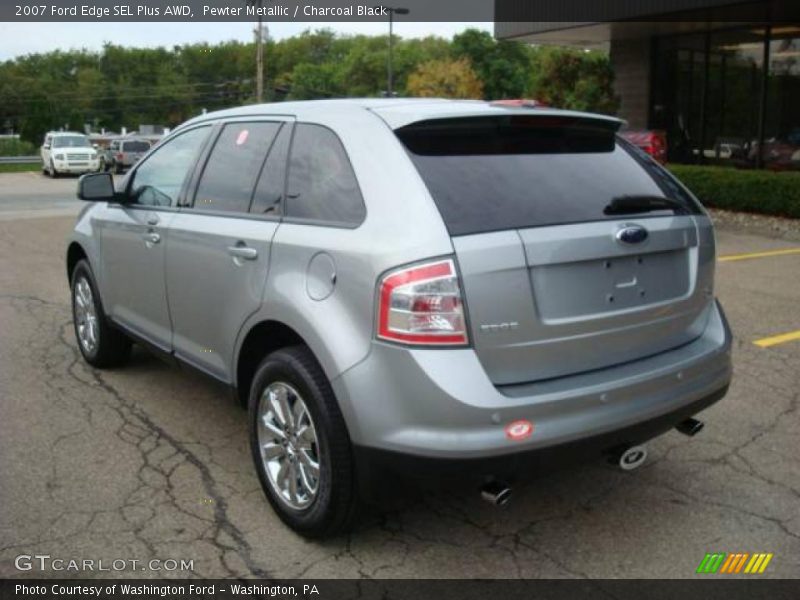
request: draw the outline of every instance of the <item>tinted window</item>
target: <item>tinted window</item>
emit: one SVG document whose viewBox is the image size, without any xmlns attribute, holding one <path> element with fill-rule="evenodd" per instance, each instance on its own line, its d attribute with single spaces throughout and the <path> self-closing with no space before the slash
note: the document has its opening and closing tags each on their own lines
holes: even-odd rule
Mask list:
<svg viewBox="0 0 800 600">
<path fill-rule="evenodd" d="M 258 182 L 250 212 L 258 214 L 266 214 L 275 215 L 280 213 L 280 204 L 283 197 L 285 180 L 286 164 L 291 138 L 292 127 L 287 124 L 282 127 L 269 152 L 268 157 Z"/>
<path fill-rule="evenodd" d="M 365 217 L 365 209 L 354 172 L 340 140 L 331 130 L 321 126 L 305 124 L 297 124 L 295 131 L 291 154 L 286 205 L 287 216 L 345 225 L 358 225 Z"/>
<path fill-rule="evenodd" d="M 698 212 L 695 203 L 663 170 L 617 143 L 613 125 L 597 119 L 518 115 L 505 117 L 449 119 L 416 123 L 397 131 L 428 188 L 451 234 L 458 235 L 500 230 L 608 219 L 620 219 L 620 215 L 605 215 L 604 210 L 614 198 L 626 196 L 670 197 L 683 203 L 690 212 Z M 662 216 L 673 211 L 657 211 L 639 216 Z"/>
<path fill-rule="evenodd" d="M 150 147 L 149 143 L 142 141 L 132 141 L 130 142 L 125 142 L 123 145 L 123 152 L 146 152 Z"/>
<path fill-rule="evenodd" d="M 257 122 L 259 123 L 235 123 L 226 125 L 220 134 L 208 159 L 196 193 L 194 207 L 198 209 L 241 212 L 247 212 L 249 208 L 254 186 L 269 149 L 280 127 L 280 123 Z"/>
<path fill-rule="evenodd" d="M 178 135 L 165 143 L 135 170 L 129 189 L 132 203 L 153 206 L 174 206 L 186 176 L 194 166 L 203 143 L 209 133 L 209 127 L 200 127 Z"/>
</svg>

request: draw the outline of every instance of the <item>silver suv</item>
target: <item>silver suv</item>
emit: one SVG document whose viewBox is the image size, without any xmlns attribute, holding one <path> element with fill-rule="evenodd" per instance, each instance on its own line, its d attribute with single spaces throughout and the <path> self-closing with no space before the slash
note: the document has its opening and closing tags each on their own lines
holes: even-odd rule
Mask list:
<svg viewBox="0 0 800 600">
<path fill-rule="evenodd" d="M 606 452 L 624 468 L 635 468 L 645 457 L 643 442 L 674 427 L 692 435 L 703 425 L 690 417 L 724 396 L 731 377 L 731 333 L 713 291 L 715 244 L 711 220 L 691 193 L 654 160 L 616 135 L 620 121 L 606 116 L 547 109 L 509 108 L 477 102 L 391 99 L 305 102 L 252 106 L 204 115 L 185 123 L 135 165 L 116 192 L 106 172 L 82 177 L 78 196 L 94 202 L 80 214 L 66 252 L 76 333 L 82 355 L 93 367 L 117 366 L 128 357 L 132 340 L 196 368 L 230 386 L 249 409 L 251 451 L 265 494 L 283 521 L 305 536 L 325 536 L 344 528 L 376 477 L 389 473 L 467 476 L 496 504 L 507 500 L 511 482 L 541 466 Z"/>
</svg>

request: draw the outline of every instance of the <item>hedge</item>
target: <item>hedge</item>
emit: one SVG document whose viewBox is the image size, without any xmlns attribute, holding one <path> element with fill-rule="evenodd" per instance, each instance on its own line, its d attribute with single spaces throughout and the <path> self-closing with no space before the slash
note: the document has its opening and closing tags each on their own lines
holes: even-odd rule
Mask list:
<svg viewBox="0 0 800 600">
<path fill-rule="evenodd" d="M 740 170 L 728 167 L 699 166 L 670 164 L 668 168 L 676 176 L 692 191 L 705 206 L 714 208 L 795 218 L 800 218 L 800 172 L 776 172 L 757 170 Z"/>
<path fill-rule="evenodd" d="M 38 154 L 38 148 L 29 142 L 20 140 L 15 138 L 0 138 L 0 156 L 28 156 Z"/>
</svg>

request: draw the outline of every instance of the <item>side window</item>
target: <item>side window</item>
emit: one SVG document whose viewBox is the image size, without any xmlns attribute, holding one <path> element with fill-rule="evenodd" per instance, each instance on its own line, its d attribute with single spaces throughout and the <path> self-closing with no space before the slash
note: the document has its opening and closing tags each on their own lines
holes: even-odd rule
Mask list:
<svg viewBox="0 0 800 600">
<path fill-rule="evenodd" d="M 268 122 L 252 122 L 250 123 L 232 123 L 225 126 L 219 136 L 208 158 L 195 195 L 194 207 L 198 209 L 239 212 L 248 212 L 255 184 L 268 151 L 282 123 Z"/>
<path fill-rule="evenodd" d="M 286 165 L 291 139 L 292 126 L 286 123 L 281 129 L 271 148 L 257 185 L 250 211 L 256 214 L 266 214 L 275 215 L 279 214 L 284 191 Z"/>
<path fill-rule="evenodd" d="M 202 145 L 210 130 L 210 125 L 190 130 L 171 139 L 163 145 L 135 170 L 129 189 L 130 203 L 149 206 L 175 206 L 180 191 L 187 174 L 194 165 Z"/>
<path fill-rule="evenodd" d="M 365 208 L 355 175 L 341 141 L 332 131 L 322 126 L 307 124 L 298 124 L 295 129 L 290 160 L 286 207 L 286 216 L 345 225 L 359 225 L 365 216 Z"/>
</svg>

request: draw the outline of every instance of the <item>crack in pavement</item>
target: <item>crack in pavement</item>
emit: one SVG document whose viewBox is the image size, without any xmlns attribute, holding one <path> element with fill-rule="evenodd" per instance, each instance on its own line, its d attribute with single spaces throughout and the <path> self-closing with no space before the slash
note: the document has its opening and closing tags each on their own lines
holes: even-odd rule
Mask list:
<svg viewBox="0 0 800 600">
<path fill-rule="evenodd" d="M 251 555 L 252 549 L 244 534 L 229 517 L 227 498 L 218 491 L 218 485 L 208 466 L 193 452 L 151 418 L 141 406 L 129 400 L 111 384 L 103 373 L 92 368 L 84 362 L 77 348 L 68 337 L 72 334 L 72 319 L 58 325 L 57 341 L 72 355 L 66 367 L 60 364 L 64 357 L 51 358 L 51 354 L 59 354 L 51 345 L 47 347 L 48 354 L 41 357 L 46 373 L 44 384 L 52 389 L 63 401 L 72 391 L 59 380 L 65 374 L 80 386 L 90 385 L 107 396 L 103 406 L 114 411 L 122 423 L 114 432 L 120 440 L 137 448 L 141 452 L 142 464 L 136 475 L 141 484 L 129 496 L 133 496 L 146 487 L 157 489 L 165 487 L 175 509 L 195 519 L 203 518 L 181 507 L 171 488 L 170 478 L 182 461 L 174 462 L 166 472 L 150 459 L 151 454 L 165 445 L 172 449 L 171 456 L 180 456 L 184 464 L 191 465 L 199 475 L 205 493 L 213 507 L 213 519 L 208 520 L 213 531 L 207 538 L 219 549 L 221 563 L 226 569 L 229 576 L 239 576 L 238 572 L 227 564 L 227 554 L 234 553 L 246 566 L 248 576 L 265 578 L 270 576 L 269 572 L 255 562 Z M 32 296 L 17 296 L 2 294 L 0 299 L 11 303 L 18 310 L 26 312 L 41 323 L 41 310 L 50 310 L 59 315 L 65 311 L 64 305 Z M 82 409 L 90 428 L 94 426 L 93 415 L 96 409 L 85 400 L 72 397 Z M 155 545 L 140 535 L 145 524 L 132 531 L 153 557 L 157 556 Z M 81 435 L 84 431 L 78 430 L 56 437 L 49 448 L 55 454 L 57 445 L 68 438 Z M 57 486 L 56 464 L 53 460 L 50 490 Z M 148 473 L 163 476 L 163 481 L 148 481 Z M 90 514 L 93 521 L 97 512 Z M 222 541 L 227 536 L 231 542 Z M 137 504 L 125 504 L 123 508 Z"/>
</svg>

